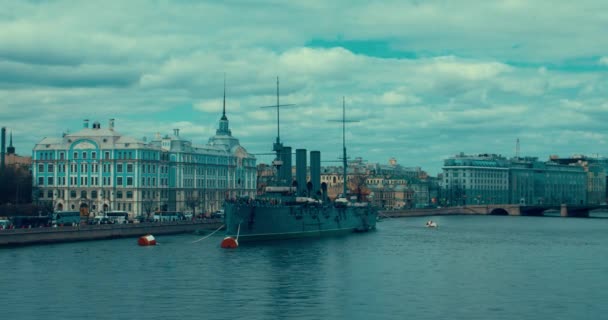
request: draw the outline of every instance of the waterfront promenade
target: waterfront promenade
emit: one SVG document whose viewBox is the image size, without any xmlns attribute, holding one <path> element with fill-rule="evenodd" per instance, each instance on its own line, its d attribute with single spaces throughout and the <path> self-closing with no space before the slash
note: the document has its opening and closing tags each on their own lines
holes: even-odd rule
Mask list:
<svg viewBox="0 0 608 320">
<path fill-rule="evenodd" d="M 201 219 L 203 220 L 163 222 L 154 222 L 131 224 L 82 225 L 58 227 L 50 227 L 32 228 L 0 230 L 0 247 L 5 246 L 24 245 L 54 243 L 108 239 L 132 237 L 138 237 L 146 234 L 161 235 L 187 233 L 191 233 L 202 230 L 214 230 L 222 226 L 222 219 Z"/>
</svg>

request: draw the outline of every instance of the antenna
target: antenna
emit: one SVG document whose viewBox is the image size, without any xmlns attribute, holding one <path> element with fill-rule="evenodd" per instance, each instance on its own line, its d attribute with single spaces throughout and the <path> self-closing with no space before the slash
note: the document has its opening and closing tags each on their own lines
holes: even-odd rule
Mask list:
<svg viewBox="0 0 608 320">
<path fill-rule="evenodd" d="M 519 159 L 520 155 L 520 141 L 518 137 L 516 140 L 516 158 Z"/>
<path fill-rule="evenodd" d="M 347 156 L 345 142 L 345 127 L 347 122 L 360 122 L 357 120 L 346 120 L 345 113 L 345 98 L 343 95 L 342 115 L 342 119 L 340 120 L 330 120 L 328 121 L 335 122 L 342 122 L 343 130 L 343 158 L 342 156 L 343 164 L 343 196 L 346 197 L 347 195 Z"/>
</svg>

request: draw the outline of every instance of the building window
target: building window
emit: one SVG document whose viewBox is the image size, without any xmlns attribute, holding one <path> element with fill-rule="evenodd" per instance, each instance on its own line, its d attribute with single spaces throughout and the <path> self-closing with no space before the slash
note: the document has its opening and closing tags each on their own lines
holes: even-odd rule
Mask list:
<svg viewBox="0 0 608 320">
<path fill-rule="evenodd" d="M 104 154 L 104 159 L 108 160 L 109 158 L 110 160 L 110 155 L 109 151 L 105 151 Z"/>
<path fill-rule="evenodd" d="M 131 163 L 127 164 L 127 173 L 132 173 L 133 171 L 133 164 L 129 164 Z"/>
<path fill-rule="evenodd" d="M 122 199 L 123 195 L 122 191 L 117 191 L 117 197 L 118 199 Z"/>
<path fill-rule="evenodd" d="M 91 192 L 91 198 L 93 199 L 97 199 L 98 195 L 97 196 L 97 192 L 98 191 L 94 190 L 92 191 Z"/>
<path fill-rule="evenodd" d="M 60 160 L 64 160 L 65 158 L 64 152 L 60 152 L 59 156 L 60 154 Z"/>
<path fill-rule="evenodd" d="M 73 154 L 73 159 L 78 159 L 78 154 L 79 153 L 75 152 Z"/>
<path fill-rule="evenodd" d="M 133 192 L 131 191 L 127 191 L 126 194 L 126 198 L 128 199 L 132 199 L 133 197 Z"/>
<path fill-rule="evenodd" d="M 88 153 L 84 152 L 82 154 L 82 159 L 87 159 L 87 154 Z"/>
<path fill-rule="evenodd" d="M 81 190 L 80 198 L 82 199 L 86 199 L 87 197 L 87 193 L 84 189 L 82 192 Z"/>
<path fill-rule="evenodd" d="M 123 165 L 119 163 L 118 165 L 117 163 L 117 169 L 116 169 L 118 173 L 122 173 L 123 171 Z"/>
<path fill-rule="evenodd" d="M 39 164 L 38 167 L 38 172 L 42 173 L 43 171 L 44 173 L 44 164 Z"/>
<path fill-rule="evenodd" d="M 133 177 L 127 177 L 126 183 L 127 181 L 127 186 L 132 186 L 133 184 Z"/>
<path fill-rule="evenodd" d="M 44 179 L 43 177 L 39 177 L 38 180 L 38 185 L 44 185 Z"/>
<path fill-rule="evenodd" d="M 50 173 L 54 172 L 54 166 L 51 162 L 49 165 L 48 163 L 48 172 L 52 172 Z"/>
<path fill-rule="evenodd" d="M 123 178 L 121 177 L 117 177 L 117 182 L 116 182 L 118 186 L 122 186 L 123 184 Z"/>
<path fill-rule="evenodd" d="M 53 177 L 48 177 L 47 180 L 47 185 L 54 185 L 54 181 Z"/>
<path fill-rule="evenodd" d="M 50 189 L 47 193 L 47 197 L 52 199 L 53 197 L 53 191 L 51 190 Z"/>
<path fill-rule="evenodd" d="M 96 159 L 96 152 L 91 152 L 91 157 L 92 159 Z"/>
</svg>

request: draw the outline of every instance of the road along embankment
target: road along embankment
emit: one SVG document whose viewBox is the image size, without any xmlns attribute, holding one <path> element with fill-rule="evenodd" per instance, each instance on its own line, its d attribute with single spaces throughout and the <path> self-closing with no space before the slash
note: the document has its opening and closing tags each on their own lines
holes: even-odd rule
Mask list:
<svg viewBox="0 0 608 320">
<path fill-rule="evenodd" d="M 148 234 L 161 235 L 187 233 L 192 233 L 203 230 L 214 230 L 220 227 L 224 223 L 220 220 L 210 219 L 208 220 L 186 221 L 181 221 L 157 223 L 149 223 L 102 225 L 81 225 L 64 227 L 0 230 L 0 247 L 37 244 L 96 240 L 133 237 L 137 237 Z"/>
</svg>

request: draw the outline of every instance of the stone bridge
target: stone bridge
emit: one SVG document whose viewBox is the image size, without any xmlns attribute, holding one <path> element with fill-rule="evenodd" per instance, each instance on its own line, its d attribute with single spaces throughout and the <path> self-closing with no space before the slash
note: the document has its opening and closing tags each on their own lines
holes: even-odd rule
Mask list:
<svg viewBox="0 0 608 320">
<path fill-rule="evenodd" d="M 404 216 L 450 215 L 499 215 L 522 216 L 543 216 L 550 212 L 558 212 L 561 217 L 589 217 L 589 212 L 593 210 L 602 209 L 608 209 L 608 205 L 535 205 L 501 204 L 493 204 L 491 205 L 473 205 L 450 207 L 427 209 L 396 210 L 392 211 L 381 211 L 380 215 L 395 217 Z"/>
</svg>

